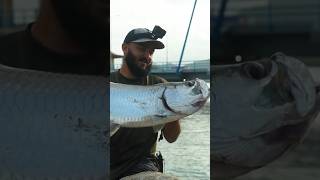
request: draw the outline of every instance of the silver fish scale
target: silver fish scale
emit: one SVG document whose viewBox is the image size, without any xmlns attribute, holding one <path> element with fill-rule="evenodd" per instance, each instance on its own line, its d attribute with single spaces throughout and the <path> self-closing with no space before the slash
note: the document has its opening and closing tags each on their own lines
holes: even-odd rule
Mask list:
<svg viewBox="0 0 320 180">
<path fill-rule="evenodd" d="M 152 115 L 158 114 L 163 110 L 164 112 L 163 105 L 161 99 L 160 99 L 164 89 L 164 87 L 160 86 L 136 86 L 120 84 L 114 84 L 111 86 L 110 93 L 111 121 L 117 120 L 117 124 L 121 124 L 124 126 L 129 126 L 142 127 L 147 125 L 144 123 L 155 123 L 151 125 L 156 125 L 157 121 L 152 122 L 149 120 L 154 119 L 154 116 L 147 116 Z"/>
<path fill-rule="evenodd" d="M 28 177 L 15 174 L 11 173 L 6 173 L 8 174 L 4 174 L 0 175 L 0 179 L 3 180 L 107 180 L 107 178 L 103 177 L 99 178 L 95 178 L 89 177 L 88 178 L 84 177 L 66 177 L 50 178 L 46 178 L 40 177 L 42 178 L 36 177 Z"/>
<path fill-rule="evenodd" d="M 150 86 L 129 85 L 116 83 L 111 83 L 110 88 L 110 110 L 111 132 L 111 136 L 116 132 L 118 127 L 126 127 L 135 128 L 162 125 L 166 123 L 181 119 L 198 111 L 209 97 L 209 88 L 203 80 L 195 79 L 196 80 L 185 82 L 174 82 L 158 84 Z"/>
<path fill-rule="evenodd" d="M 107 79 L 102 77 L 88 76 L 66 75 L 16 69 L 4 66 L 0 66 L 0 119 L 1 123 L 0 130 L 0 180 L 25 180 L 29 179 L 36 180 L 47 180 L 51 179 L 60 180 L 72 180 L 70 179 L 84 180 L 107 179 L 108 175 L 107 147 L 108 141 L 107 137 L 109 128 L 107 122 L 108 116 L 107 112 L 108 106 L 107 92 L 108 86 Z"/>
</svg>

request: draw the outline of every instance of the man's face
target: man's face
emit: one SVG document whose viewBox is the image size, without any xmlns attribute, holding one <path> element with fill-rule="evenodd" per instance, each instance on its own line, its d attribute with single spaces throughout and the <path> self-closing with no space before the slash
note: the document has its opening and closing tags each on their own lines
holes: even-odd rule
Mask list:
<svg viewBox="0 0 320 180">
<path fill-rule="evenodd" d="M 102 49 L 106 50 L 108 42 L 107 41 L 107 34 L 108 28 L 107 26 L 108 22 L 107 9 L 109 5 L 106 0 L 51 0 L 53 8 L 57 15 L 59 21 L 66 32 L 72 39 L 76 41 L 85 48 L 93 50 Z"/>
<path fill-rule="evenodd" d="M 127 51 L 123 52 L 125 53 L 124 60 L 126 63 L 131 73 L 136 77 L 144 77 L 148 75 L 152 67 L 152 57 L 155 49 L 141 45 L 134 43 L 130 43 L 128 44 L 127 45 Z"/>
</svg>

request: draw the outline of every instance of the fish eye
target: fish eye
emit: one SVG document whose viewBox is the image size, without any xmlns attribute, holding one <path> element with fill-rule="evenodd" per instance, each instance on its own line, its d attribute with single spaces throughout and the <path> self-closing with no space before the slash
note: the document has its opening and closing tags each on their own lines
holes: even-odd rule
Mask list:
<svg viewBox="0 0 320 180">
<path fill-rule="evenodd" d="M 259 80 L 265 78 L 269 73 L 268 68 L 265 68 L 263 64 L 255 62 L 249 62 L 242 65 L 242 71 L 247 77 L 252 78 L 256 80 Z"/>
<path fill-rule="evenodd" d="M 186 81 L 185 85 L 189 87 L 193 87 L 195 85 L 195 81 Z"/>
</svg>

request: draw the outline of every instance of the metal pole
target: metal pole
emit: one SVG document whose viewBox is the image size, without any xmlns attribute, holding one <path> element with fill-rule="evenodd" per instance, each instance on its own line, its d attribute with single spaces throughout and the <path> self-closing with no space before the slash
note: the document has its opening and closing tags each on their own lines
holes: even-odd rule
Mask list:
<svg viewBox="0 0 320 180">
<path fill-rule="evenodd" d="M 269 0 L 268 3 L 268 26 L 270 34 L 272 31 L 273 33 L 273 24 L 272 9 L 272 2 L 271 1 L 273 0 Z"/>
<path fill-rule="evenodd" d="M 219 43 L 219 40 L 221 32 L 221 27 L 222 29 L 225 14 L 225 10 L 228 2 L 228 0 L 222 0 L 218 14 L 218 16 L 216 20 L 216 22 L 213 22 L 215 26 L 213 29 L 213 44 L 215 44 L 215 45 Z"/>
<path fill-rule="evenodd" d="M 12 0 L 0 0 L 0 27 L 9 27 L 13 25 L 13 4 Z"/>
<path fill-rule="evenodd" d="M 195 1 L 192 12 L 191 17 L 190 19 L 188 28 L 185 39 L 182 50 L 180 57 L 179 63 L 176 71 L 176 74 L 180 74 L 180 68 L 184 52 L 185 48 L 185 47 L 187 40 L 190 28 L 193 17 L 194 11 L 196 6 L 197 0 L 195 0 Z"/>
<path fill-rule="evenodd" d="M 168 45 L 168 36 L 167 34 L 166 41 L 166 66 L 168 66 L 168 48 L 169 50 Z"/>
</svg>

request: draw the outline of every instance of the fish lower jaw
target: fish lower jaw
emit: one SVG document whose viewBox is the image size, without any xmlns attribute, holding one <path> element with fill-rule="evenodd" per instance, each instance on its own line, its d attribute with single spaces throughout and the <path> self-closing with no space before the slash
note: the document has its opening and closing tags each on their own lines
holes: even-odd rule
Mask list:
<svg viewBox="0 0 320 180">
<path fill-rule="evenodd" d="M 193 107 L 200 107 L 204 106 L 204 105 L 207 101 L 208 98 L 202 100 L 200 100 L 196 102 L 191 104 Z"/>
</svg>

